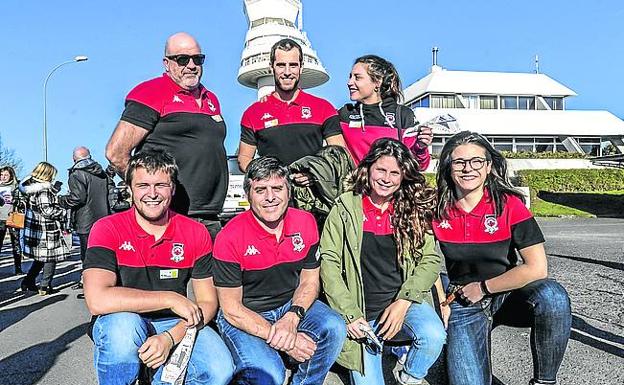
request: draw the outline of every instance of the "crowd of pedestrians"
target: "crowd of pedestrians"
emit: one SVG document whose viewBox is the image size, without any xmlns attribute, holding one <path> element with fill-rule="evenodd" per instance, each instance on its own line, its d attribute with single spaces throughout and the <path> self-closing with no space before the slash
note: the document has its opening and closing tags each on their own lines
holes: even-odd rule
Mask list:
<svg viewBox="0 0 624 385">
<path fill-rule="evenodd" d="M 374 54 L 355 59 L 347 85 L 351 102 L 337 110 L 329 102 L 298 88 L 304 63 L 302 49 L 296 41 L 285 38 L 274 45 L 269 56 L 276 90 L 250 106 L 242 115 L 238 162 L 245 175 L 244 189 L 251 208 L 222 226 L 219 217 L 229 181 L 224 143 L 226 127 L 216 95 L 200 84 L 205 56 L 198 42 L 185 32 L 167 38 L 163 60 L 165 74 L 137 85 L 127 96 L 123 113 L 105 149 L 110 165 L 105 171 L 82 145 L 74 150 L 67 195 L 59 195 L 56 167 L 43 161 L 19 184 L 11 167 L 0 168 L 0 240 L 8 229 L 17 274 L 21 274 L 22 255 L 34 260 L 20 287 L 46 296 L 55 292 L 53 281 L 56 264 L 70 256 L 69 227 L 78 235 L 84 278 L 73 288 L 81 289 L 92 317 L 89 334 L 94 342 L 94 361 L 99 384 L 165 384 L 283 384 L 287 367 L 292 370 L 291 384 L 322 384 L 334 362 L 348 369 L 353 384 L 383 384 L 382 354 L 389 344 L 400 362 L 394 377 L 399 384 L 422 384 L 431 366 L 444 350 L 451 385 L 491 384 L 490 331 L 499 324 L 530 327 L 534 372 L 531 384 L 555 384 L 571 328 L 570 301 L 564 288 L 548 276 L 543 234 L 523 202 L 524 197 L 508 183 L 505 159 L 480 134 L 461 131 L 447 140 L 440 155 L 435 190 L 422 175 L 429 164 L 433 130 L 418 123 L 411 109 L 401 105 L 401 81 L 393 64 Z M 301 205 L 294 187 L 324 202 L 324 215 Z M 24 213 L 22 250 L 16 225 L 7 228 L 10 213 Z M 123 177 L 131 205 L 121 204 L 113 173 Z M 443 262 L 449 279 L 441 279 Z M 331 159 L 345 160 L 338 168 Z M 190 282 L 193 298 L 186 294 Z"/>
</svg>

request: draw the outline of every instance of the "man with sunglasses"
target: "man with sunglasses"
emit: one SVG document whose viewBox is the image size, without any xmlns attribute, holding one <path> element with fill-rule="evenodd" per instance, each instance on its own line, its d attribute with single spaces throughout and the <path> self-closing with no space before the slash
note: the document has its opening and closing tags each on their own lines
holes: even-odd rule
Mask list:
<svg viewBox="0 0 624 385">
<path fill-rule="evenodd" d="M 305 156 L 315 154 L 322 148 L 324 139 L 329 145 L 345 145 L 336 109 L 326 100 L 307 93 L 298 87 L 303 68 L 303 54 L 301 46 L 292 39 L 285 38 L 274 44 L 270 54 L 270 63 L 274 79 L 275 88 L 274 92 L 251 105 L 244 113 L 241 120 L 241 134 L 239 148 L 238 163 L 242 171 L 246 171 L 248 165 L 254 157 L 257 149 L 260 156 L 269 155 L 274 156 L 287 165 Z M 293 175 L 295 183 L 306 185 L 309 179 L 301 173 Z"/>
<path fill-rule="evenodd" d="M 171 208 L 202 222 L 208 229 L 213 240 L 221 227 L 217 216 L 222 208 L 228 184 L 228 171 L 224 142 L 226 130 L 217 97 L 200 83 L 205 58 L 197 41 L 187 33 L 181 32 L 167 38 L 163 60 L 165 72 L 162 76 L 139 84 L 128 94 L 122 116 L 106 147 L 106 156 L 122 176 L 125 171 L 132 151 L 151 150 L 165 150 L 173 155 L 180 169 L 179 181 Z"/>
</svg>

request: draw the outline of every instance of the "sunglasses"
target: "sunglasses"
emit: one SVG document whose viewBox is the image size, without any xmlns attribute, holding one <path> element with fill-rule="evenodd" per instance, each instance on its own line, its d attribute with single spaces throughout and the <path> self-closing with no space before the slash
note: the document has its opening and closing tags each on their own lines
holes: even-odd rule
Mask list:
<svg viewBox="0 0 624 385">
<path fill-rule="evenodd" d="M 192 58 L 193 63 L 198 66 L 203 65 L 205 58 L 204 54 L 189 55 L 183 54 L 175 55 L 165 56 L 167 59 L 175 61 L 179 66 L 187 66 Z"/>
</svg>

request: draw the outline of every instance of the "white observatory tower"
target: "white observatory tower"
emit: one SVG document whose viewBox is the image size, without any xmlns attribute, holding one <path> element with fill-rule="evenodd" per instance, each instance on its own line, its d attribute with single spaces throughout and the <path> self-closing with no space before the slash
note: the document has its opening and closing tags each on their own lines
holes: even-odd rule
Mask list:
<svg viewBox="0 0 624 385">
<path fill-rule="evenodd" d="M 273 76 L 269 64 L 271 46 L 282 38 L 291 38 L 301 45 L 303 52 L 303 71 L 300 81 L 300 88 L 311 88 L 325 83 L 329 78 L 315 51 L 311 48 L 311 44 L 303 30 L 302 15 L 302 0 L 244 0 L 244 10 L 249 22 L 249 29 L 247 33 L 241 59 L 241 64 L 238 74 L 238 82 L 245 86 L 258 89 L 258 98 L 268 94 L 274 90 Z"/>
</svg>

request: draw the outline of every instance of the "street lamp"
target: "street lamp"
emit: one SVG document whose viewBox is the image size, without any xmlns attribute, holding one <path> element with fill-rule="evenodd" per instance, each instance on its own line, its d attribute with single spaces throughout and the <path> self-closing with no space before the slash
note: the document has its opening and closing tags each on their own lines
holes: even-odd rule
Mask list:
<svg viewBox="0 0 624 385">
<path fill-rule="evenodd" d="M 45 80 L 43 89 L 44 93 L 44 115 L 43 135 L 44 155 L 44 159 L 47 163 L 48 158 L 47 145 L 47 85 L 49 80 L 53 73 L 61 67 L 67 64 L 78 62 L 87 61 L 89 57 L 80 55 L 75 57 L 71 60 L 61 63 L 56 66 L 50 71 Z"/>
</svg>

